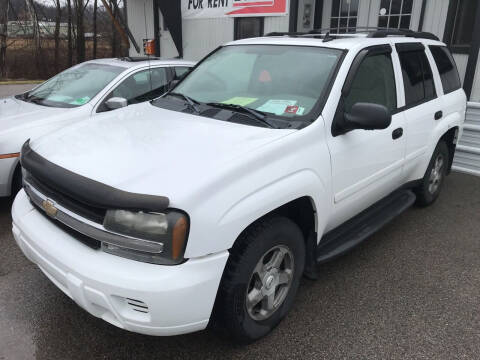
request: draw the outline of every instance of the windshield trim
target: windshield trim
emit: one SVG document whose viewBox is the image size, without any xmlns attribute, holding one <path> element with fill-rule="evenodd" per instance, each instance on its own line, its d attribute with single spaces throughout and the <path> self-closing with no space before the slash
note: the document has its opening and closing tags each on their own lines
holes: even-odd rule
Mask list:
<svg viewBox="0 0 480 360">
<path fill-rule="evenodd" d="M 233 43 L 220 46 L 215 49 L 208 54 L 192 68 L 190 72 L 171 89 L 172 93 L 186 79 L 205 61 L 217 52 L 224 48 L 229 47 L 252 46 L 284 46 L 308 48 L 317 48 L 326 49 L 339 52 L 339 56 L 336 65 L 333 67 L 325 86 L 317 101 L 308 114 L 287 119 L 287 118 L 273 114 L 267 114 L 268 117 L 279 122 L 295 124 L 293 123 L 301 123 L 305 124 L 299 128 L 305 127 L 317 120 L 322 113 L 343 62 L 348 51 L 348 49 L 341 49 L 324 46 L 306 45 L 284 44 L 265 44 L 261 43 L 249 44 L 239 44 Z M 155 105 L 151 100 L 150 104 Z M 279 127 L 280 130 L 285 127 Z M 166 96 L 165 94 L 160 97 Z"/>
</svg>

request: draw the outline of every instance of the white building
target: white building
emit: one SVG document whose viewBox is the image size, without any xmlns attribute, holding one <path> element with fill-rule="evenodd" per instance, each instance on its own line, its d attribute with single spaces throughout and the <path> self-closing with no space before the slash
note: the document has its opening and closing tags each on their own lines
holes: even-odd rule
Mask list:
<svg viewBox="0 0 480 360">
<path fill-rule="evenodd" d="M 480 174 L 480 73 L 479 69 L 480 31 L 480 0 L 475 0 L 127 0 L 127 22 L 135 40 L 141 46 L 143 39 L 156 39 L 156 55 L 166 58 L 180 56 L 190 60 L 199 60 L 220 45 L 238 38 L 259 36 L 272 32 L 301 32 L 330 27 L 332 32 L 354 31 L 362 27 L 408 28 L 412 30 L 431 32 L 448 44 L 454 55 L 466 93 L 470 100 L 466 130 L 459 147 L 456 158 L 457 169 Z M 132 46 L 130 52 L 132 56 L 138 55 Z"/>
</svg>

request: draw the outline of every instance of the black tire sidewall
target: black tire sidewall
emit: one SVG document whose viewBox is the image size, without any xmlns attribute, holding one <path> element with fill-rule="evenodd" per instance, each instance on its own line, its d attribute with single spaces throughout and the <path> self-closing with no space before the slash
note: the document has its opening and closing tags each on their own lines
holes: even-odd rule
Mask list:
<svg viewBox="0 0 480 360">
<path fill-rule="evenodd" d="M 438 197 L 440 193 L 444 183 L 447 174 L 447 170 L 449 162 L 449 153 L 447 144 L 443 141 L 440 141 L 437 145 L 430 161 L 429 165 L 425 174 L 418 192 L 417 191 L 418 202 L 420 205 L 427 206 L 433 203 Z M 430 176 L 436 160 L 439 154 L 443 155 L 445 163 L 442 170 L 443 172 L 441 182 L 438 187 L 436 191 L 432 194 L 428 189 Z"/>
<path fill-rule="evenodd" d="M 267 225 L 248 239 L 240 239 L 240 241 L 250 241 L 236 266 L 235 276 L 230 279 L 233 291 L 229 294 L 225 294 L 228 298 L 219 301 L 226 300 L 227 304 L 226 310 L 230 307 L 232 312 L 231 317 L 232 322 L 229 326 L 231 334 L 236 341 L 242 343 L 248 343 L 256 340 L 268 334 L 286 315 L 292 307 L 301 279 L 305 262 L 305 246 L 303 236 L 297 225 L 287 218 L 274 218 L 267 222 Z M 292 284 L 282 305 L 268 319 L 257 321 L 251 318 L 246 309 L 246 297 L 247 287 L 254 269 L 261 257 L 269 250 L 278 245 L 284 245 L 293 253 L 294 261 L 294 272 Z"/>
<path fill-rule="evenodd" d="M 12 198 L 15 198 L 18 193 L 22 188 L 22 175 L 21 168 L 17 166 L 17 167 L 14 172 L 12 180 L 11 195 Z"/>
</svg>

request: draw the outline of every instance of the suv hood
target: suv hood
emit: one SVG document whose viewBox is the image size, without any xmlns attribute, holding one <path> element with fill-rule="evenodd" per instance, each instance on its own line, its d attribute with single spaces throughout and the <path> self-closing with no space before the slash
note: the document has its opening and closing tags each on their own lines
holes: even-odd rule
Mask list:
<svg viewBox="0 0 480 360">
<path fill-rule="evenodd" d="M 29 103 L 15 98 L 16 97 L 10 97 L 6 98 L 0 99 L 0 134 L 14 129 L 32 125 L 34 123 L 39 123 L 43 120 L 47 120 L 49 121 L 56 117 L 60 116 L 64 117 L 65 111 L 76 110 L 74 109 L 56 108 L 38 105 L 33 103 Z"/>
<path fill-rule="evenodd" d="M 291 130 L 273 129 L 231 123 L 194 115 L 157 108 L 148 103 L 144 103 L 97 116 L 90 120 L 82 121 L 50 134 L 31 143 L 31 148 L 40 155 L 50 161 L 75 173 L 122 190 L 137 193 L 168 196 L 171 200 L 171 205 L 181 198 L 193 193 L 197 188 L 208 183 L 221 173 L 223 167 L 230 167 L 237 159 L 250 152 L 295 131 Z"/>
</svg>

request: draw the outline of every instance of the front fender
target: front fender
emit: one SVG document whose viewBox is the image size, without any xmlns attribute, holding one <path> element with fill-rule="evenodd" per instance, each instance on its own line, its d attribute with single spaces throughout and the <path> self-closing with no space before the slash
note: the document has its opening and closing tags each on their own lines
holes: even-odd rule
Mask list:
<svg viewBox="0 0 480 360">
<path fill-rule="evenodd" d="M 292 201 L 302 197 L 310 197 L 315 212 L 317 232 L 322 232 L 326 225 L 326 217 L 317 217 L 317 214 L 329 214 L 328 204 L 330 203 L 327 190 L 321 179 L 313 170 L 304 169 L 297 171 L 256 189 L 236 201 L 222 212 L 218 220 L 209 222 L 203 221 L 202 229 L 196 232 L 194 241 L 189 242 L 185 257 L 193 257 L 205 255 L 205 241 L 208 241 L 209 252 L 213 253 L 230 249 L 243 230 L 259 218 Z"/>
</svg>

